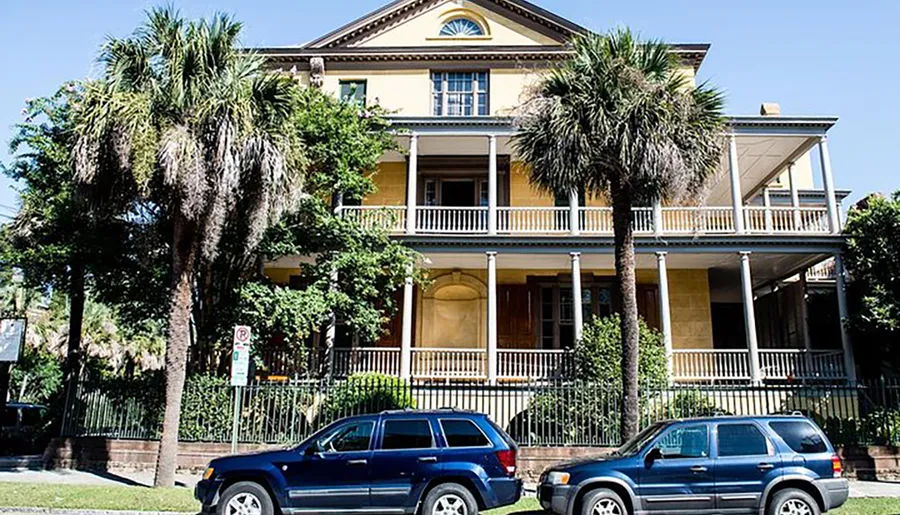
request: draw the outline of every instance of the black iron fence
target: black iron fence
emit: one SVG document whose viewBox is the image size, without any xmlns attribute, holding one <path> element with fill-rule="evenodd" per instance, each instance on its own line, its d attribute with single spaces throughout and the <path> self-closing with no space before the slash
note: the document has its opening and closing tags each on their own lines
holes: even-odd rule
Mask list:
<svg viewBox="0 0 900 515">
<path fill-rule="evenodd" d="M 340 381 L 298 381 L 287 383 L 260 383 L 237 389 L 211 377 L 189 381 L 185 389 L 180 434 L 182 441 L 211 442 L 231 442 L 235 397 L 239 404 L 238 441 L 248 443 L 289 444 L 299 442 L 325 425 L 346 416 L 378 412 L 387 409 L 409 408 L 424 409 L 455 408 L 486 412 L 524 446 L 618 446 L 621 394 L 619 385 L 575 382 L 496 385 L 407 382 L 391 378 L 363 376 Z M 877 381 L 848 385 L 751 385 L 643 386 L 639 397 L 641 425 L 646 425 L 661 419 L 719 415 L 761 415 L 799 412 L 814 419 L 837 445 L 858 444 L 900 445 L 900 381 Z M 92 436 L 146 440 L 159 438 L 163 408 L 162 385 L 139 384 L 128 386 L 119 381 L 111 383 L 81 383 L 66 413 L 63 430 L 65 436 Z"/>
</svg>

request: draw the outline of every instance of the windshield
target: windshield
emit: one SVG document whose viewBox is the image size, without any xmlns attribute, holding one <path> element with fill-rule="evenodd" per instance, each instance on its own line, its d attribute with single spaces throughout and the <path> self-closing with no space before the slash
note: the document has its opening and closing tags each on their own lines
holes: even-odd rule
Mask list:
<svg viewBox="0 0 900 515">
<path fill-rule="evenodd" d="M 660 422 L 647 427 L 626 443 L 614 452 L 616 455 L 629 456 L 637 453 L 667 425 L 667 423 Z"/>
</svg>

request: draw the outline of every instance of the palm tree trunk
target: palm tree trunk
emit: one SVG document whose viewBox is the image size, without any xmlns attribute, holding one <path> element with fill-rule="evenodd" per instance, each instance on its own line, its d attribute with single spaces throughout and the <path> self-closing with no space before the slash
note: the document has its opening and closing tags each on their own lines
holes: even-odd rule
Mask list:
<svg viewBox="0 0 900 515">
<path fill-rule="evenodd" d="M 621 311 L 620 326 L 622 341 L 622 378 L 623 384 L 620 431 L 622 441 L 625 442 L 638 433 L 638 381 L 639 341 L 633 230 L 632 223 L 632 198 L 629 191 L 612 191 L 616 275 L 621 301 Z"/>
<path fill-rule="evenodd" d="M 173 281 L 172 295 L 168 326 L 168 339 L 165 357 L 165 410 L 154 483 L 155 487 L 169 487 L 174 486 L 182 396 L 185 383 L 188 352 L 190 339 L 190 323 L 192 300 L 192 292 L 191 283 L 195 257 L 194 243 L 188 223 L 182 219 L 176 219 L 174 224 L 173 251 L 172 261 Z"/>
<path fill-rule="evenodd" d="M 66 413 L 70 413 L 69 409 L 74 405 L 77 383 L 80 376 L 80 360 L 83 322 L 85 302 L 85 269 L 80 260 L 75 258 L 71 266 L 71 274 L 69 288 L 69 315 L 68 344 L 66 358 L 64 366 L 64 385 L 66 389 Z"/>
</svg>

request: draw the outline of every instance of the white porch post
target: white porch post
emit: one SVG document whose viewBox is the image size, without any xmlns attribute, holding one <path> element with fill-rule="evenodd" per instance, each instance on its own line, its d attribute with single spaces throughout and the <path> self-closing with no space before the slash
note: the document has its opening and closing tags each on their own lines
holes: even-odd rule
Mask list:
<svg viewBox="0 0 900 515">
<path fill-rule="evenodd" d="M 569 203 L 569 215 L 570 235 L 575 236 L 580 235 L 579 210 L 579 196 L 577 190 L 573 190 L 570 192 Z"/>
<path fill-rule="evenodd" d="M 582 338 L 584 325 L 583 312 L 581 275 L 580 252 L 570 252 L 571 262 L 571 267 L 573 295 L 573 309 L 575 338 L 576 342 Z"/>
<path fill-rule="evenodd" d="M 407 177 L 406 234 L 416 234 L 417 188 L 418 162 L 418 135 L 414 133 L 410 137 L 409 159 Z"/>
<path fill-rule="evenodd" d="M 496 252 L 487 252 L 487 274 L 488 290 L 487 337 L 487 369 L 488 382 L 496 385 L 498 368 L 497 331 L 497 285 Z"/>
<path fill-rule="evenodd" d="M 741 189 L 737 147 L 735 134 L 731 134 L 729 138 L 729 166 L 733 207 L 734 227 L 736 233 L 741 234 L 745 233 L 743 210 L 743 202 Z"/>
<path fill-rule="evenodd" d="M 657 199 L 653 205 L 653 217 L 654 235 L 657 237 L 661 236 L 663 232 L 663 219 L 661 199 Z"/>
<path fill-rule="evenodd" d="M 498 203 L 497 198 L 497 139 L 495 135 L 489 135 L 489 162 L 488 185 L 488 235 L 497 235 L 497 225 L 498 221 L 497 212 L 497 207 Z"/>
<path fill-rule="evenodd" d="M 829 221 L 829 226 L 831 233 L 838 234 L 841 232 L 840 219 L 840 215 L 838 210 L 835 192 L 830 156 L 827 143 L 827 137 L 823 135 L 819 141 L 819 148 L 821 167 L 826 197 Z"/>
<path fill-rule="evenodd" d="M 673 347 L 672 330 L 670 309 L 669 288 L 667 271 L 666 252 L 657 252 L 658 271 L 659 279 L 660 313 L 660 320 L 662 332 L 664 339 L 667 363 L 667 373 L 671 383 L 674 376 L 673 363 Z"/>
<path fill-rule="evenodd" d="M 411 378 L 412 358 L 413 305 L 414 286 L 411 274 L 408 274 L 405 281 L 404 286 L 402 316 L 402 331 L 401 342 L 400 365 L 400 377 L 407 380 Z"/>
<path fill-rule="evenodd" d="M 761 383 L 761 376 L 755 317 L 753 288 L 752 281 L 750 263 L 750 256 L 751 252 L 740 252 L 741 279 L 742 287 L 745 327 L 746 336 L 749 352 L 751 381 L 755 384 Z"/>
<path fill-rule="evenodd" d="M 794 163 L 792 161 L 788 166 L 788 171 L 791 199 L 791 203 L 793 210 L 793 215 L 794 231 L 800 231 L 802 227 L 802 223 L 800 209 L 799 193 Z"/>
<path fill-rule="evenodd" d="M 771 210 L 771 201 L 770 190 L 767 185 L 763 190 L 763 195 L 764 207 L 766 208 L 765 215 L 766 232 L 770 234 L 773 233 L 773 216 Z"/>
<path fill-rule="evenodd" d="M 856 376 L 855 361 L 850 333 L 846 323 L 849 316 L 849 312 L 846 294 L 846 272 L 843 266 L 842 257 L 840 253 L 834 254 L 835 262 L 836 291 L 840 321 L 842 346 L 847 379 L 851 383 L 856 383 Z"/>
</svg>

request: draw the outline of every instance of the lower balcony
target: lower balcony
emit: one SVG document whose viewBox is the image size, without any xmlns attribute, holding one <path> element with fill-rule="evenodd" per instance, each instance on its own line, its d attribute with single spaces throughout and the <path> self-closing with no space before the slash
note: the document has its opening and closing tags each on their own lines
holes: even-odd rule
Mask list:
<svg viewBox="0 0 900 515">
<path fill-rule="evenodd" d="M 408 227 L 408 209 L 404 206 L 352 206 L 343 208 L 343 214 L 366 227 L 382 229 L 394 234 L 413 232 L 417 234 L 480 235 L 495 232 L 502 235 L 547 236 L 567 234 L 602 235 L 611 236 L 613 232 L 612 209 L 605 207 L 581 207 L 575 217 L 568 207 L 497 207 L 496 212 L 496 229 L 492 231 L 489 207 L 475 207 L 416 206 L 415 211 L 415 227 Z M 730 206 L 718 207 L 692 207 L 634 208 L 632 219 L 635 233 L 647 235 L 724 235 L 738 233 L 733 210 Z M 831 233 L 827 207 L 765 207 L 745 206 L 742 211 L 743 234 L 766 235 L 821 235 Z M 577 219 L 577 228 L 573 231 L 573 218 Z"/>
</svg>

